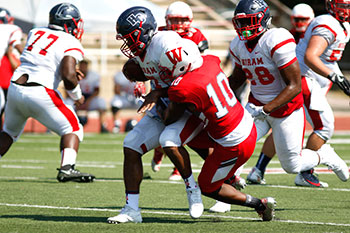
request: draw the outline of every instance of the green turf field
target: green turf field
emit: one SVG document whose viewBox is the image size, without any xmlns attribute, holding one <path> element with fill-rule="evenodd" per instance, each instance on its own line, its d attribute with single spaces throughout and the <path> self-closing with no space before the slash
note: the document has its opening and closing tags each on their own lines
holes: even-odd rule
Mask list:
<svg viewBox="0 0 350 233">
<path fill-rule="evenodd" d="M 146 154 L 143 159 L 144 171 L 151 176 L 144 180 L 141 187 L 140 206 L 142 210 L 143 224 L 107 224 L 106 219 L 117 214 L 124 205 L 125 199 L 122 171 L 122 142 L 125 135 L 85 135 L 84 141 L 81 145 L 77 161 L 77 169 L 94 174 L 97 178 L 94 183 L 57 183 L 56 177 L 61 157 L 58 152 L 59 137 L 49 134 L 42 135 L 23 135 L 20 139 L 0 161 L 0 233 L 9 232 L 37 233 L 42 232 L 94 232 L 221 232 L 350 232 L 350 181 L 342 182 L 332 173 L 318 174 L 321 181 L 329 182 L 329 188 L 323 189 L 301 188 L 294 185 L 294 175 L 280 174 L 265 174 L 268 185 L 260 186 L 251 185 L 242 191 L 257 197 L 273 196 L 277 200 L 276 219 L 271 222 L 261 222 L 254 210 L 238 206 L 232 206 L 231 212 L 223 214 L 214 214 L 207 211 L 216 201 L 203 197 L 205 212 L 199 220 L 192 220 L 189 215 L 185 187 L 182 182 L 168 182 L 168 177 L 172 169 L 169 159 L 164 159 L 160 172 L 156 173 L 152 172 L 150 165 L 152 154 Z M 350 135 L 334 135 L 331 143 L 336 150 L 350 166 Z M 246 165 L 242 177 L 246 178 L 246 173 L 256 162 L 262 143 L 258 143 L 256 151 Z M 199 156 L 191 153 L 194 175 L 198 175 L 202 162 Z M 274 159 L 268 168 L 280 168 L 279 162 Z"/>
</svg>

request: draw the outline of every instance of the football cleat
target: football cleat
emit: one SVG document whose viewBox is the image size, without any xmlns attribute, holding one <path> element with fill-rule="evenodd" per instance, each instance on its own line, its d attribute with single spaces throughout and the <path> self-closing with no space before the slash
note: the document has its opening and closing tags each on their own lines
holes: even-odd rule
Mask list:
<svg viewBox="0 0 350 233">
<path fill-rule="evenodd" d="M 169 178 L 169 180 L 174 181 L 178 181 L 182 179 L 181 175 L 177 168 L 174 168 L 174 169 Z"/>
<path fill-rule="evenodd" d="M 339 157 L 332 147 L 329 144 L 325 144 L 317 151 L 321 158 L 321 164 L 326 165 L 330 169 L 337 175 L 339 179 L 345 182 L 349 179 L 349 169 L 345 162 Z"/>
<path fill-rule="evenodd" d="M 247 181 L 252 184 L 266 184 L 265 179 L 262 177 L 264 176 L 260 170 L 256 167 L 253 167 L 251 171 L 249 173 L 247 177 Z"/>
<path fill-rule="evenodd" d="M 116 216 L 107 218 L 107 222 L 111 224 L 128 223 L 140 223 L 142 222 L 142 218 L 140 208 L 137 210 L 135 210 L 130 207 L 126 205 L 122 208 L 122 209 L 120 213 Z"/>
<path fill-rule="evenodd" d="M 75 169 L 75 165 L 65 165 L 64 167 L 56 169 L 58 170 L 57 180 L 60 182 L 74 181 L 77 182 L 93 182 L 95 178 L 95 176 L 91 174 L 87 173 L 83 173 L 78 170 Z"/>
<path fill-rule="evenodd" d="M 221 213 L 229 212 L 231 208 L 231 204 L 230 204 L 216 200 L 216 202 L 209 210 L 210 212 Z"/>
<path fill-rule="evenodd" d="M 161 162 L 157 163 L 153 160 L 155 159 L 152 159 L 151 163 L 151 167 L 153 171 L 153 172 L 157 172 L 160 171 Z"/>
<path fill-rule="evenodd" d="M 271 197 L 269 197 L 261 199 L 262 204 L 265 206 L 265 209 L 261 211 L 256 210 L 258 211 L 257 212 L 264 222 L 265 221 L 270 221 L 274 218 L 275 214 L 275 209 L 276 203 L 275 199 Z"/>
<path fill-rule="evenodd" d="M 191 217 L 195 219 L 200 217 L 203 214 L 204 208 L 201 197 L 201 192 L 199 188 L 197 187 L 198 188 L 188 189 L 186 191 L 189 204 L 189 212 Z"/>
<path fill-rule="evenodd" d="M 328 187 L 328 183 L 319 181 L 318 177 L 314 175 L 314 169 L 310 169 L 312 170 L 305 171 L 298 173 L 294 181 L 297 186 L 302 186 L 320 188 L 324 188 Z"/>
<path fill-rule="evenodd" d="M 239 176 L 234 176 L 234 180 L 232 184 L 233 187 L 235 187 L 235 189 L 239 190 L 244 189 L 247 185 L 245 179 Z"/>
<path fill-rule="evenodd" d="M 152 160 L 151 163 L 152 170 L 155 172 L 157 172 L 161 169 L 160 168 L 162 162 L 163 156 L 163 152 L 161 148 L 162 147 L 158 147 L 154 149 L 154 155 Z"/>
</svg>

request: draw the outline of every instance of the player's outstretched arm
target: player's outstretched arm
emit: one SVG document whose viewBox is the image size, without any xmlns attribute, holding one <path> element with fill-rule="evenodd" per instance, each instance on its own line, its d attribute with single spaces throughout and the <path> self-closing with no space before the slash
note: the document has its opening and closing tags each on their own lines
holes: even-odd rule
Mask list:
<svg viewBox="0 0 350 233">
<path fill-rule="evenodd" d="M 164 113 L 164 118 L 163 120 L 165 125 L 168 125 L 173 123 L 177 121 L 184 113 L 187 107 L 188 106 L 184 103 L 182 103 L 170 102 L 170 103 Z"/>
</svg>

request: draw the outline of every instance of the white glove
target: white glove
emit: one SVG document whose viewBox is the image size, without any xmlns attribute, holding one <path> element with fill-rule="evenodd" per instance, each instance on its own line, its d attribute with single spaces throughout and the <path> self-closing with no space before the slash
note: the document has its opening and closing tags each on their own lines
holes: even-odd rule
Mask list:
<svg viewBox="0 0 350 233">
<path fill-rule="evenodd" d="M 258 119 L 264 121 L 269 115 L 268 113 L 264 112 L 263 107 L 264 106 L 257 106 L 251 103 L 250 104 L 249 102 L 248 107 L 247 109 L 250 114 L 251 114 L 254 119 Z"/>
</svg>

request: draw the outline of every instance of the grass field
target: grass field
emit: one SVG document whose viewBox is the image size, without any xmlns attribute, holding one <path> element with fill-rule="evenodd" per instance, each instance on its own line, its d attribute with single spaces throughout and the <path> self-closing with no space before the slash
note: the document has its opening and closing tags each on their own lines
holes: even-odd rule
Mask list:
<svg viewBox="0 0 350 233">
<path fill-rule="evenodd" d="M 152 154 L 146 154 L 143 159 L 144 165 L 144 172 L 150 174 L 149 178 L 144 180 L 141 187 L 140 207 L 142 208 L 143 224 L 107 224 L 106 219 L 117 214 L 124 205 L 125 199 L 122 171 L 122 142 L 125 135 L 86 135 L 84 141 L 81 145 L 77 161 L 77 169 L 95 174 L 97 178 L 94 183 L 57 183 L 56 177 L 61 157 L 58 152 L 59 138 L 52 134 L 33 135 L 25 134 L 20 139 L 0 161 L 0 233 L 9 232 L 37 233 L 42 232 L 158 232 L 344 232 L 350 232 L 350 182 L 342 182 L 332 173 L 323 168 L 318 173 L 321 180 L 329 183 L 329 188 L 323 189 L 302 188 L 294 185 L 294 176 L 283 173 L 278 161 L 274 159 L 268 168 L 273 168 L 265 177 L 269 185 L 259 186 L 250 185 L 243 191 L 257 197 L 273 196 L 277 200 L 276 219 L 271 222 L 261 222 L 253 209 L 232 205 L 231 212 L 223 214 L 214 214 L 207 211 L 216 201 L 203 197 L 205 209 L 203 216 L 197 220 L 190 219 L 185 189 L 183 182 L 169 182 L 168 177 L 172 169 L 169 159 L 164 160 L 160 172 L 153 173 L 150 166 Z M 350 134 L 334 135 L 331 143 L 338 153 L 350 164 Z M 247 173 L 256 161 L 262 143 L 258 143 L 254 156 L 247 163 L 242 177 L 246 178 Z M 200 157 L 192 153 L 191 157 L 195 176 L 199 173 L 202 163 Z"/>
</svg>

